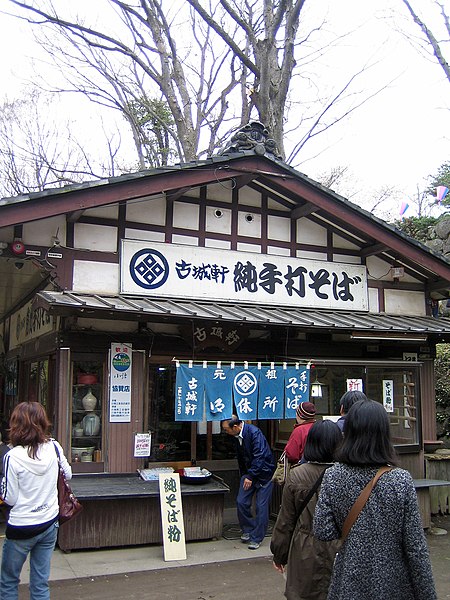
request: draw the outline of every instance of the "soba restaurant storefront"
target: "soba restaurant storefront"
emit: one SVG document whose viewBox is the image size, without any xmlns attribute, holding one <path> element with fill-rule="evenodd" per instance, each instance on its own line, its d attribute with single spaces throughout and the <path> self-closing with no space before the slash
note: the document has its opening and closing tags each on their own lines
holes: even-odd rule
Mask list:
<svg viewBox="0 0 450 600">
<path fill-rule="evenodd" d="M 340 396 L 349 388 L 359 389 L 385 405 L 402 465 L 418 480 L 424 477 L 423 442 L 436 439 L 433 366 L 436 344 L 450 339 L 450 320 L 430 313 L 433 305 L 449 296 L 450 262 L 280 161 L 260 124 L 252 124 L 219 155 L 206 160 L 3 200 L 0 206 L 0 261 L 4 282 L 1 301 L 5 370 L 1 407 L 5 418 L 20 399 L 34 399 L 44 403 L 75 473 L 73 487 L 86 506 L 81 516 L 61 528 L 60 547 L 67 549 L 161 542 L 157 482 L 141 480 L 136 470 L 163 467 L 203 466 L 214 474 L 205 484 L 182 486 L 186 539 L 206 539 L 221 535 L 223 506 L 233 506 L 238 474 L 230 439 L 220 432 L 220 420 L 233 412 L 260 426 L 277 455 L 291 433 L 296 404 L 307 397 L 315 403 L 319 417 L 338 417 Z M 274 494 L 274 511 L 280 504 Z"/>
</svg>

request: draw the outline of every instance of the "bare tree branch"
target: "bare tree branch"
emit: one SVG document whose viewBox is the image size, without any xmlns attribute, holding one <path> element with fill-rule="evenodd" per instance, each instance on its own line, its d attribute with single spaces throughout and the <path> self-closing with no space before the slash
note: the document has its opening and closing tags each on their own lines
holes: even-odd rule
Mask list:
<svg viewBox="0 0 450 600">
<path fill-rule="evenodd" d="M 450 66 L 443 54 L 440 44 L 431 30 L 419 17 L 412 7 L 408 0 L 402 0 L 405 6 L 406 6 L 414 21 L 420 28 L 430 45 L 437 60 L 445 74 L 446 78 L 450 83 Z M 445 25 L 450 38 L 450 27 L 449 18 L 445 11 L 444 5 L 437 2 L 435 3 L 440 7 L 444 22 Z"/>
</svg>

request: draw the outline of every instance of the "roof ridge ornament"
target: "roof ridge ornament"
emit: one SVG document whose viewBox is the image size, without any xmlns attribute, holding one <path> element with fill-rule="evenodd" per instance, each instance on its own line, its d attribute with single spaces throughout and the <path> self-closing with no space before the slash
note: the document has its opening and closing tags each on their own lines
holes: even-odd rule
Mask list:
<svg viewBox="0 0 450 600">
<path fill-rule="evenodd" d="M 241 128 L 231 136 L 230 141 L 226 144 L 224 148 L 219 151 L 219 155 L 224 155 L 243 152 L 248 153 L 253 153 L 260 156 L 267 155 L 269 158 L 282 159 L 281 155 L 279 155 L 275 140 L 269 136 L 269 131 L 260 121 L 251 121 Z"/>
</svg>

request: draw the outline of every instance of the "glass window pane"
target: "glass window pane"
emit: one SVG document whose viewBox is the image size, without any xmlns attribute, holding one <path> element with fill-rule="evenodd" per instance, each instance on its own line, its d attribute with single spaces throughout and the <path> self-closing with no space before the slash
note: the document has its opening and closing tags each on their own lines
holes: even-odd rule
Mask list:
<svg viewBox="0 0 450 600">
<path fill-rule="evenodd" d="M 372 399 L 385 404 L 388 410 L 392 436 L 394 444 L 414 444 L 418 443 L 417 397 L 418 391 L 418 370 L 398 367 L 394 368 L 382 367 L 378 368 L 372 367 L 368 369 L 367 382 L 368 396 Z M 389 391 L 389 397 L 386 396 L 386 387 Z"/>
</svg>

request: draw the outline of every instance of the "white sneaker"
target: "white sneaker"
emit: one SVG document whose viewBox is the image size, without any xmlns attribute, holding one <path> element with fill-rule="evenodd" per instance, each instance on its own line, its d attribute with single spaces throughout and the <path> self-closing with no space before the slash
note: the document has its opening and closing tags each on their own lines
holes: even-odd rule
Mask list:
<svg viewBox="0 0 450 600">
<path fill-rule="evenodd" d="M 249 546 L 248 544 L 248 549 L 253 550 L 255 550 L 259 548 L 260 547 L 260 543 L 256 542 L 250 542 Z"/>
<path fill-rule="evenodd" d="M 250 541 L 250 534 L 248 533 L 243 533 L 240 538 L 242 542 L 242 543 L 246 543 Z"/>
</svg>

